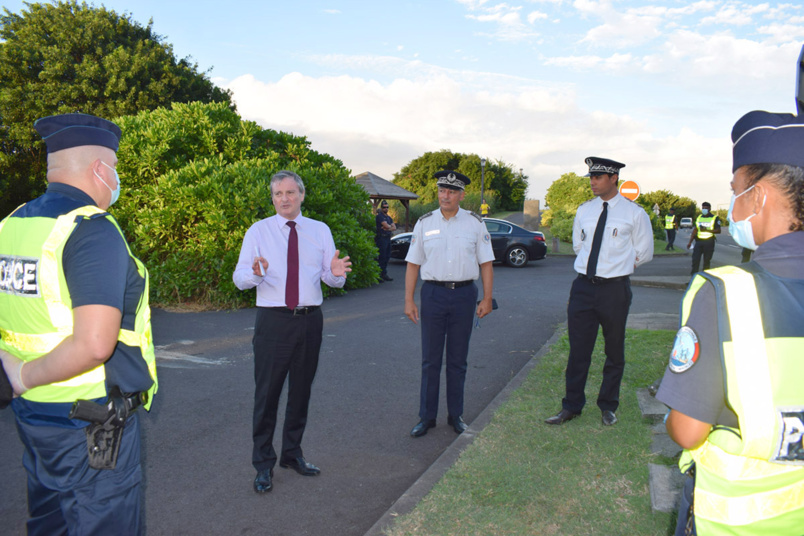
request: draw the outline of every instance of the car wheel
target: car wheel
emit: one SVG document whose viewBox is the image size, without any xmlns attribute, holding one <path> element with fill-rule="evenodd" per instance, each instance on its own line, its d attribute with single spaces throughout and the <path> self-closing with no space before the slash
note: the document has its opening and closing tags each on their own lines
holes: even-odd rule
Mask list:
<svg viewBox="0 0 804 536">
<path fill-rule="evenodd" d="M 514 246 L 507 251 L 505 261 L 510 266 L 520 268 L 526 266 L 529 260 L 529 256 L 527 250 L 521 246 Z"/>
</svg>

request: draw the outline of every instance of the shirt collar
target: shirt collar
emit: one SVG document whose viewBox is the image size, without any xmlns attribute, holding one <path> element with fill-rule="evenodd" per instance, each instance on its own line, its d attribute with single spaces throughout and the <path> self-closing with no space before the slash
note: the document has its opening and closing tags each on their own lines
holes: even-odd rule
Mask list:
<svg viewBox="0 0 804 536">
<path fill-rule="evenodd" d="M 295 221 L 297 225 L 301 224 L 304 218 L 300 212 L 294 220 L 289 220 L 278 214 L 275 215 L 277 219 L 280 228 L 282 228 L 286 225 L 288 221 Z"/>
<path fill-rule="evenodd" d="M 50 182 L 47 187 L 47 192 L 59 194 L 88 204 L 97 206 L 96 203 L 89 194 L 78 188 L 65 183 L 55 182 Z"/>
</svg>

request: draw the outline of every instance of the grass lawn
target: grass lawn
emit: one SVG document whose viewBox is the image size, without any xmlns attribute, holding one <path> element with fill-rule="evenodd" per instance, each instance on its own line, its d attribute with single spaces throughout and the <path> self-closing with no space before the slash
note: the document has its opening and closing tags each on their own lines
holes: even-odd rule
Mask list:
<svg viewBox="0 0 804 536">
<path fill-rule="evenodd" d="M 525 381 L 500 408 L 488 425 L 435 487 L 410 514 L 399 517 L 386 533 L 390 536 L 417 535 L 495 535 L 672 535 L 675 524 L 675 514 L 652 513 L 648 483 L 648 463 L 674 463 L 650 453 L 652 424 L 642 419 L 636 398 L 636 389 L 648 386 L 663 373 L 675 333 L 671 331 L 627 330 L 626 367 L 622 384 L 619 422 L 611 427 L 602 427 L 600 411 L 595 404 L 604 358 L 600 334 L 586 388 L 587 405 L 581 417 L 561 426 L 549 426 L 542 421 L 560 410 L 564 387 L 564 373 L 568 352 L 568 340 L 566 334 L 544 355 Z"/>
</svg>

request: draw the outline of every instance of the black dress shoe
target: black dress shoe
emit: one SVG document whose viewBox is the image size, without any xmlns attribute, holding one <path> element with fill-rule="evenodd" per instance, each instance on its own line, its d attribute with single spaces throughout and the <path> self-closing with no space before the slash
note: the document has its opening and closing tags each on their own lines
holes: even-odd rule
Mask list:
<svg viewBox="0 0 804 536">
<path fill-rule="evenodd" d="M 454 428 L 455 433 L 460 434 L 466 430 L 468 426 L 463 420 L 461 416 L 454 418 L 448 415 L 448 425 L 450 425 Z"/>
<path fill-rule="evenodd" d="M 602 424 L 606 426 L 611 426 L 618 422 L 618 420 L 614 412 L 609 410 L 602 410 Z"/>
<path fill-rule="evenodd" d="M 411 430 L 410 435 L 413 437 L 419 437 L 425 435 L 429 429 L 435 427 L 436 423 L 435 420 L 420 420 L 420 422 Z"/>
<path fill-rule="evenodd" d="M 560 425 L 577 417 L 582 413 L 575 413 L 565 409 L 562 409 L 558 414 L 545 420 L 545 423 L 553 425 Z"/>
<path fill-rule="evenodd" d="M 384 275 L 382 275 L 381 278 L 386 281 L 393 281 L 393 278 L 392 278 L 386 274 Z"/>
<path fill-rule="evenodd" d="M 291 460 L 280 461 L 280 467 L 293 469 L 302 476 L 316 476 L 320 474 L 320 469 L 314 465 L 305 461 L 304 457 L 301 456 Z"/>
<path fill-rule="evenodd" d="M 254 481 L 254 488 L 255 492 L 260 493 L 265 493 L 271 491 L 272 487 L 272 483 L 273 469 L 265 469 L 258 472 L 256 477 Z"/>
</svg>

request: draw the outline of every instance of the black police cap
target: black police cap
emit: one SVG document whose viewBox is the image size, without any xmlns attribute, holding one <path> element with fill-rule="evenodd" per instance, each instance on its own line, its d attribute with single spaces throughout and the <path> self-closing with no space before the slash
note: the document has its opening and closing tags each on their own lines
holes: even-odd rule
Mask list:
<svg viewBox="0 0 804 536">
<path fill-rule="evenodd" d="M 434 175 L 437 179 L 437 186 L 450 189 L 463 191 L 467 185 L 472 181 L 466 176 L 457 172 L 449 170 L 444 170 L 434 173 Z"/>
<path fill-rule="evenodd" d="M 72 113 L 45 117 L 39 119 L 34 123 L 34 127 L 43 138 L 46 143 L 48 154 L 62 150 L 80 146 L 93 145 L 107 147 L 117 152 L 122 133 L 120 128 L 110 121 L 92 115 L 77 113 Z"/>
<path fill-rule="evenodd" d="M 585 162 L 589 167 L 589 175 L 602 174 L 619 174 L 619 170 L 625 167 L 625 164 L 610 159 L 592 156 L 585 158 Z"/>
</svg>

